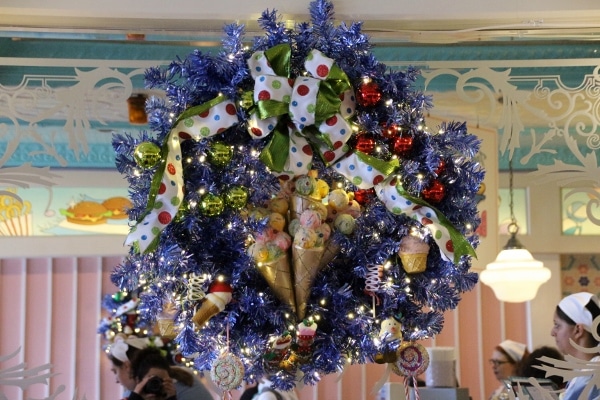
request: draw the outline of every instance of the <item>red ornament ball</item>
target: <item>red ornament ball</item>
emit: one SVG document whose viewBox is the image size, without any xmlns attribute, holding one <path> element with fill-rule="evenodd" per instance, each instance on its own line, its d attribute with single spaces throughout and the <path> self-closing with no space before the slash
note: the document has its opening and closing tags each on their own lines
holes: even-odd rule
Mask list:
<svg viewBox="0 0 600 400">
<path fill-rule="evenodd" d="M 368 81 L 360 85 L 357 95 L 357 102 L 362 106 L 367 107 L 376 105 L 380 100 L 382 96 L 381 91 L 379 87 L 376 83 L 372 81 Z"/>
<path fill-rule="evenodd" d="M 396 124 L 384 125 L 386 124 L 382 125 L 382 136 L 389 139 L 393 139 L 397 137 L 398 136 L 400 131 L 399 130 L 397 125 Z"/>
<path fill-rule="evenodd" d="M 433 203 L 439 203 L 445 197 L 446 193 L 446 188 L 441 182 L 437 180 L 433 180 L 427 188 L 422 191 L 423 198 Z"/>
<path fill-rule="evenodd" d="M 370 154 L 374 151 L 376 143 L 372 135 L 368 134 L 363 134 L 358 136 L 356 144 L 356 149 L 366 154 Z"/>
<path fill-rule="evenodd" d="M 355 200 L 361 205 L 365 205 L 370 199 L 374 197 L 376 191 L 372 188 L 368 189 L 360 189 L 354 192 L 354 200 Z"/>
<path fill-rule="evenodd" d="M 401 156 L 405 155 L 411 151 L 413 146 L 413 138 L 410 136 L 400 136 L 393 140 L 392 147 L 392 152 L 396 155 Z"/>
</svg>

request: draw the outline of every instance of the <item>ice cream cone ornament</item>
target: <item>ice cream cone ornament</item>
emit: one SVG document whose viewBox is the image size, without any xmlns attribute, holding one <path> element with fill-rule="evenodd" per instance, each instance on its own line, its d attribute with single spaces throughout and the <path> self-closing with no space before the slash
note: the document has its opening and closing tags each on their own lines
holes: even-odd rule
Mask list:
<svg viewBox="0 0 600 400">
<path fill-rule="evenodd" d="M 200 307 L 198 307 L 192 319 L 196 327 L 200 328 L 211 318 L 218 313 L 224 310 L 226 306 L 232 299 L 232 288 L 229 283 L 216 280 L 209 287 L 208 293 L 201 303 Z"/>
<path fill-rule="evenodd" d="M 414 234 L 409 234 L 402 239 L 400 243 L 400 247 L 398 252 L 404 269 L 407 273 L 419 273 L 426 270 L 427 262 L 427 257 L 430 247 L 422 238 Z"/>
<path fill-rule="evenodd" d="M 295 311 L 297 320 L 304 320 L 306 313 L 307 304 L 314 281 L 321 269 L 336 257 L 340 249 L 338 244 L 330 239 L 333 229 L 349 236 L 353 231 L 355 224 L 353 215 L 359 216 L 361 206 L 351 207 L 350 195 L 340 188 L 331 191 L 328 183 L 318 178 L 316 171 L 309 171 L 307 175 L 302 175 L 289 182 L 282 185 L 282 192 L 269 203 L 268 208 L 271 213 L 255 214 L 257 218 L 267 218 L 267 228 L 254 234 L 255 241 L 248 247 L 248 253 L 257 264 L 258 270 L 280 301 L 289 305 Z M 326 223 L 331 207 L 342 210 L 353 210 L 343 214 L 330 224 Z M 280 214 L 289 210 L 289 222 L 287 226 L 287 232 L 283 231 L 287 215 Z M 331 206 L 325 206 L 326 201 Z"/>
</svg>

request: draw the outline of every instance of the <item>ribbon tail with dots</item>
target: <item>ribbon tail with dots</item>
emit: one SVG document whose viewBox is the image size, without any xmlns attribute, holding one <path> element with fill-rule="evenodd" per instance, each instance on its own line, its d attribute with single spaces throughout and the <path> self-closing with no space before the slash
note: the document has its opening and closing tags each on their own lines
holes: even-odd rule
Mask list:
<svg viewBox="0 0 600 400">
<path fill-rule="evenodd" d="M 397 185 L 397 177 L 392 175 L 376 186 L 375 190 L 378 197 L 385 205 L 388 210 L 395 214 L 405 214 L 417 220 L 424 226 L 429 229 L 433 238 L 439 247 L 442 258 L 447 261 L 458 263 L 462 255 L 476 256 L 474 249 L 466 239 L 439 210 L 436 209 L 423 200 L 412 196 L 405 192 Z"/>
<path fill-rule="evenodd" d="M 179 116 L 174 127 L 166 138 L 162 148 L 163 161 L 155 173 L 151 183 L 149 199 L 145 214 L 131 230 L 125 242 L 128 245 L 135 244 L 141 253 L 153 251 L 157 248 L 159 235 L 170 223 L 177 213 L 183 200 L 183 172 L 181 148 L 181 140 L 190 139 L 200 140 L 223 132 L 228 128 L 238 123 L 236 111 L 234 104 L 224 96 L 220 95 L 209 101 L 200 105 L 189 108 Z"/>
</svg>

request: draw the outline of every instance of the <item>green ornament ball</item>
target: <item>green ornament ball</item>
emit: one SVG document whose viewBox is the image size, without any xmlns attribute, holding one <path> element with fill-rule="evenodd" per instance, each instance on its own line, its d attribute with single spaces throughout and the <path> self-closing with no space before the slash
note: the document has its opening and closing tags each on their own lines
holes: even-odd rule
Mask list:
<svg viewBox="0 0 600 400">
<path fill-rule="evenodd" d="M 135 161 L 139 167 L 146 169 L 151 168 L 155 166 L 160 162 L 161 158 L 161 150 L 159 146 L 154 143 L 150 142 L 142 142 L 135 148 L 133 156 Z"/>
<path fill-rule="evenodd" d="M 231 160 L 233 156 L 233 150 L 231 146 L 221 142 L 214 142 L 209 146 L 208 153 L 208 161 L 213 165 L 219 167 L 223 167 L 227 165 Z"/>
<path fill-rule="evenodd" d="M 246 204 L 249 196 L 247 188 L 240 186 L 231 186 L 225 194 L 225 202 L 227 206 L 233 209 L 238 210 L 242 209 Z"/>
<path fill-rule="evenodd" d="M 225 205 L 223 200 L 220 196 L 210 193 L 206 193 L 201 199 L 200 205 L 200 209 L 203 215 L 210 216 L 210 217 L 219 215 L 223 212 Z"/>
</svg>

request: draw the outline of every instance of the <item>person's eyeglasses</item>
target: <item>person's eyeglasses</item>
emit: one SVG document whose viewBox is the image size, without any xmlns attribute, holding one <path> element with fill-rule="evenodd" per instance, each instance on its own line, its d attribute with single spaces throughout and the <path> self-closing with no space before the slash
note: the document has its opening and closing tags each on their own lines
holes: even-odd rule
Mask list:
<svg viewBox="0 0 600 400">
<path fill-rule="evenodd" d="M 490 359 L 489 362 L 491 365 L 498 366 L 508 363 L 510 362 L 508 361 L 504 361 L 500 360 Z"/>
</svg>

